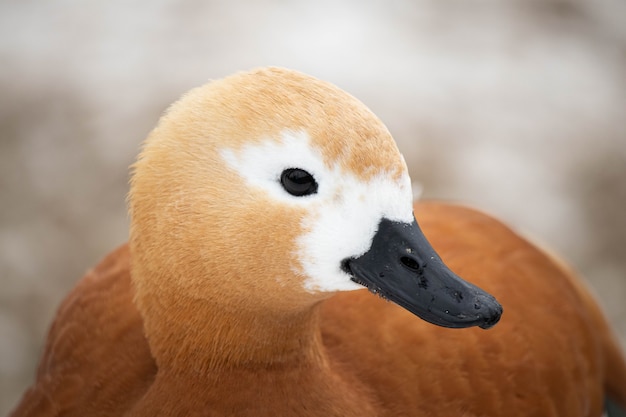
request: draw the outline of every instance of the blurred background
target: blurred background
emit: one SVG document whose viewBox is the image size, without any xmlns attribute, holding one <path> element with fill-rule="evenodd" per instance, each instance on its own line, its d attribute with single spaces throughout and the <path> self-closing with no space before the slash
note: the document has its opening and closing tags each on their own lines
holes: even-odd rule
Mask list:
<svg viewBox="0 0 626 417">
<path fill-rule="evenodd" d="M 545 244 L 567 259 L 585 278 L 597 294 L 626 347 L 626 17 L 626 3 L 622 0 L 358 0 L 140 1 L 0 0 L 0 416 L 7 413 L 32 379 L 45 334 L 60 301 L 83 273 L 128 236 L 125 202 L 129 169 L 141 142 L 166 107 L 188 89 L 239 70 L 266 65 L 288 66 L 332 82 L 361 99 L 387 124 L 406 157 L 413 179 L 421 184 L 423 197 L 463 201 L 499 216 L 521 232 Z"/>
</svg>

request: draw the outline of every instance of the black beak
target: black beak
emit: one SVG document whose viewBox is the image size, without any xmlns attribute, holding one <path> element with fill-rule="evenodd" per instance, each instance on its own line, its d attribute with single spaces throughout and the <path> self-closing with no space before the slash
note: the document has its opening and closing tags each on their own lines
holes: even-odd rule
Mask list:
<svg viewBox="0 0 626 417">
<path fill-rule="evenodd" d="M 486 329 L 495 325 L 501 317 L 502 307 L 493 296 L 460 278 L 445 265 L 425 237 L 415 220 L 411 223 L 394 222 L 384 218 L 380 223 L 369 251 L 359 257 L 343 260 L 342 268 L 351 275 L 353 281 L 365 286 L 372 292 L 395 303 L 413 313 L 424 320 L 443 327 L 458 328 L 477 326 Z"/>
</svg>

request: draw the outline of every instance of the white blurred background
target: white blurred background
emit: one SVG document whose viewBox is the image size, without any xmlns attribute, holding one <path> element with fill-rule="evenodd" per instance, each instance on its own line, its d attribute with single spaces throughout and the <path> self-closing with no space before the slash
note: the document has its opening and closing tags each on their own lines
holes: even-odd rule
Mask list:
<svg viewBox="0 0 626 417">
<path fill-rule="evenodd" d="M 188 89 L 236 71 L 266 65 L 288 66 L 332 82 L 361 99 L 387 124 L 406 157 L 413 179 L 423 185 L 423 196 L 463 201 L 495 214 L 519 230 L 550 246 L 574 265 L 595 290 L 626 347 L 626 2 L 619 0 L 358 0 L 136 1 L 0 0 L 0 415 L 6 414 L 32 379 L 45 334 L 60 301 L 81 275 L 127 236 L 125 205 L 128 170 L 141 142 L 166 107 Z"/>
</svg>

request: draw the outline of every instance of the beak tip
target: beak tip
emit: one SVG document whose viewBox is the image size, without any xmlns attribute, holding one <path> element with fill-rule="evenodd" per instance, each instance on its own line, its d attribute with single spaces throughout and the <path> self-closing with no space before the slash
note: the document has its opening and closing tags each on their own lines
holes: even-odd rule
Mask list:
<svg viewBox="0 0 626 417">
<path fill-rule="evenodd" d="M 501 318 L 503 311 L 501 304 L 494 298 L 490 297 L 487 302 L 484 303 L 483 308 L 486 311 L 482 317 L 482 322 L 478 326 L 482 329 L 489 329 L 493 327 L 498 323 Z"/>
</svg>

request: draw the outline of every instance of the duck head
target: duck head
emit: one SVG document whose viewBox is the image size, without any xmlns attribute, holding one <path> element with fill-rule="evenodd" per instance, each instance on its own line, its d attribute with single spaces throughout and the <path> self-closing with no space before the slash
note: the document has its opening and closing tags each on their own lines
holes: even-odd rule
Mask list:
<svg viewBox="0 0 626 417">
<path fill-rule="evenodd" d="M 388 130 L 363 104 L 337 87 L 297 72 L 272 67 L 234 75 L 191 91 L 169 109 L 148 138 L 133 171 L 130 196 L 132 271 L 139 309 L 146 315 L 166 304 L 161 293 L 175 299 L 192 299 L 233 309 L 250 310 L 269 308 L 286 312 L 307 308 L 339 291 L 352 291 L 365 287 L 431 323 L 447 327 L 494 326 L 503 310 L 493 297 L 449 271 L 425 238 L 413 216 L 411 186 L 406 164 Z"/>
</svg>

